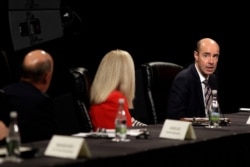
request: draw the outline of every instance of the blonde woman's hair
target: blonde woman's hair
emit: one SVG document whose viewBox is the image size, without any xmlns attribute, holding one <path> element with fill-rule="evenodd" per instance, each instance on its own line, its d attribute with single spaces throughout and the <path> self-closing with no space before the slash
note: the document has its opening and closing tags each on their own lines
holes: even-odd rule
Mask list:
<svg viewBox="0 0 250 167">
<path fill-rule="evenodd" d="M 92 83 L 90 93 L 90 100 L 91 104 L 98 104 L 104 102 L 112 91 L 117 90 L 123 93 L 123 94 L 126 98 L 130 109 L 133 109 L 133 102 L 135 95 L 135 71 L 134 62 L 131 56 L 128 52 L 124 50 L 116 49 L 117 50 L 112 50 L 105 55 L 102 59 L 96 72 L 95 77 Z"/>
</svg>

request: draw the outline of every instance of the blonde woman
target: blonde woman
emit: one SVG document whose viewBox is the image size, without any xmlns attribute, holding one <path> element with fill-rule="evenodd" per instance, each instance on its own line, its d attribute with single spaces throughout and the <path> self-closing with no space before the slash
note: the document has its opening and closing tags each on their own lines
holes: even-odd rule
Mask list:
<svg viewBox="0 0 250 167">
<path fill-rule="evenodd" d="M 97 127 L 98 128 L 108 128 L 106 129 L 114 128 L 114 122 L 116 115 L 118 107 L 118 98 L 125 98 L 125 110 L 127 118 L 127 127 L 131 127 L 136 124 L 137 126 L 141 126 L 146 125 L 134 119 L 130 114 L 129 109 L 133 109 L 133 102 L 135 95 L 135 71 L 134 64 L 133 60 L 131 56 L 128 52 L 124 50 L 116 49 L 117 50 L 112 50 L 105 55 L 101 61 L 97 70 L 91 86 L 90 95 L 90 104 L 91 102 L 90 111 L 90 115 L 95 131 Z"/>
</svg>

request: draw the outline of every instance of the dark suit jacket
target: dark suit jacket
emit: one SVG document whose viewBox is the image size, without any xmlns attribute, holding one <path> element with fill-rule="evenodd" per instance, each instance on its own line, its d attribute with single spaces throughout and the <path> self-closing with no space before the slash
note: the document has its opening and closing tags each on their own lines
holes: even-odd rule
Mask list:
<svg viewBox="0 0 250 167">
<path fill-rule="evenodd" d="M 56 133 L 57 126 L 55 120 L 53 104 L 51 99 L 45 94 L 41 92 L 30 84 L 23 82 L 11 84 L 3 88 L 7 96 L 12 110 L 16 110 L 18 113 L 18 122 L 20 130 L 21 135 L 21 139 L 23 143 L 28 142 L 41 140 L 50 139 L 52 135 Z M 4 120 L 8 126 L 10 120 Z"/>
<path fill-rule="evenodd" d="M 201 83 L 198 72 L 197 71 L 194 64 L 192 64 L 188 66 L 188 67 L 177 74 L 173 82 L 170 92 L 167 111 L 167 118 L 172 119 L 179 119 L 185 117 L 205 117 L 205 110 L 204 101 Z M 213 74 L 214 75 L 210 75 L 208 82 L 210 86 L 213 90 L 218 88 L 217 79 L 215 75 Z"/>
</svg>

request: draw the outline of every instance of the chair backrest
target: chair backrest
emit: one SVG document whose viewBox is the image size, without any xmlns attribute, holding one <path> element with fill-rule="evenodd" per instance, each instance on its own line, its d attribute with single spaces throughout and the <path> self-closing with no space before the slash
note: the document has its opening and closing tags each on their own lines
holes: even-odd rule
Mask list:
<svg viewBox="0 0 250 167">
<path fill-rule="evenodd" d="M 11 68 L 10 64 L 9 59 L 5 52 L 1 50 L 0 53 L 0 74 L 2 79 L 0 81 L 0 85 L 1 89 L 3 87 L 10 82 L 11 82 L 12 76 Z"/>
<path fill-rule="evenodd" d="M 73 78 L 72 87 L 72 92 L 76 109 L 79 114 L 79 117 L 84 124 L 84 131 L 92 131 L 93 129 L 92 123 L 89 114 L 90 100 L 89 95 L 90 97 L 90 91 L 91 79 L 86 68 L 82 67 L 76 67 L 70 69 L 70 74 L 71 72 Z"/>
<path fill-rule="evenodd" d="M 132 116 L 137 120 L 144 123 L 149 124 L 150 122 L 150 117 L 149 117 L 146 105 L 145 96 L 144 85 L 142 71 L 141 69 L 136 69 L 135 73 L 136 83 L 135 95 L 134 104 L 134 109 L 132 110 L 130 110 Z"/>
<path fill-rule="evenodd" d="M 9 113 L 11 109 L 9 103 L 8 98 L 4 91 L 5 90 L 0 89 L 0 120 L 1 120 L 8 126 L 10 118 L 9 120 Z"/>
<path fill-rule="evenodd" d="M 10 109 L 8 103 L 7 97 L 4 91 L 5 90 L 0 89 L 0 121 L 3 121 L 4 122 L 6 126 L 8 126 L 10 121 L 9 115 Z M 6 144 L 5 140 L 0 140 L 0 146 L 2 146 L 6 145 Z"/>
<path fill-rule="evenodd" d="M 66 135 L 70 135 L 84 131 L 84 123 L 80 118 L 78 110 L 76 108 L 73 96 L 71 92 L 67 92 L 53 98 L 54 107 L 55 111 L 56 122 L 58 127 L 57 128 L 57 133 L 59 134 Z"/>
<path fill-rule="evenodd" d="M 145 87 L 144 91 L 145 91 L 147 109 L 151 118 L 150 124 L 151 123 L 152 124 L 163 123 L 166 118 L 166 112 L 168 100 L 169 91 L 173 81 L 177 73 L 179 73 L 183 68 L 183 66 L 174 63 L 168 62 L 157 61 L 153 62 L 150 62 L 142 64 L 141 68 L 142 68 L 144 87 Z"/>
</svg>

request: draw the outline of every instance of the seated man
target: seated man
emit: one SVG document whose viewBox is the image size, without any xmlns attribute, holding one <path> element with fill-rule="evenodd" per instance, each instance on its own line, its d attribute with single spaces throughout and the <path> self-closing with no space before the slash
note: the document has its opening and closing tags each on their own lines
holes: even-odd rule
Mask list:
<svg viewBox="0 0 250 167">
<path fill-rule="evenodd" d="M 187 117 L 204 117 L 208 115 L 206 108 L 209 104 L 211 100 L 211 91 L 207 91 L 209 87 L 213 90 L 213 89 L 218 90 L 217 77 L 214 72 L 216 71 L 217 65 L 219 60 L 220 52 L 220 48 L 217 42 L 210 38 L 203 38 L 197 42 L 196 50 L 194 52 L 194 62 L 177 74 L 172 84 L 170 91 L 168 104 L 167 115 L 169 119 L 181 119 Z M 205 81 L 209 83 L 205 83 Z"/>
<path fill-rule="evenodd" d="M 22 143 L 40 140 L 50 139 L 56 131 L 56 125 L 54 117 L 53 105 L 52 101 L 46 94 L 50 84 L 53 72 L 53 60 L 50 54 L 40 49 L 29 52 L 24 58 L 21 68 L 21 73 L 20 82 L 10 84 L 3 88 L 8 98 L 10 104 L 11 110 L 14 110 L 18 112 L 18 122 L 20 130 L 21 136 Z M 7 125 L 10 122 L 5 121 Z"/>
</svg>

